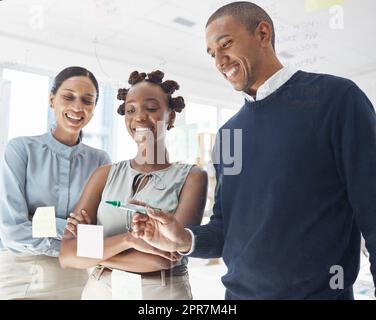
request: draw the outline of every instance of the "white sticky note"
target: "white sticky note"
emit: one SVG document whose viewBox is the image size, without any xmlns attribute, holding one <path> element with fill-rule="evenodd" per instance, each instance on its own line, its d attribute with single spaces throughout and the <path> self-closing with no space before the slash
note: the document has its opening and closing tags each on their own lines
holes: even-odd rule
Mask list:
<svg viewBox="0 0 376 320">
<path fill-rule="evenodd" d="M 77 229 L 77 256 L 84 257 L 92 258 L 103 259 L 103 226 L 98 225 L 94 225 L 78 224 Z"/>
<path fill-rule="evenodd" d="M 36 210 L 32 220 L 32 238 L 54 237 L 58 236 L 57 235 L 56 226 L 55 207 L 38 207 Z"/>
<path fill-rule="evenodd" d="M 142 282 L 141 275 L 131 273 L 119 270 L 114 269 L 111 274 L 112 298 L 114 300 L 142 300 Z"/>
</svg>

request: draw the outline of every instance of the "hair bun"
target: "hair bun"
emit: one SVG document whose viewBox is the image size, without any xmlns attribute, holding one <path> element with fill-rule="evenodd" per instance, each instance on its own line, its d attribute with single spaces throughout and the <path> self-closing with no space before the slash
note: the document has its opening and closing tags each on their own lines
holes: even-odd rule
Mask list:
<svg viewBox="0 0 376 320">
<path fill-rule="evenodd" d="M 117 98 L 119 100 L 125 101 L 127 93 L 128 93 L 128 89 L 123 88 L 119 88 L 121 89 L 118 89 L 118 93 Z"/>
<path fill-rule="evenodd" d="M 161 85 L 162 89 L 168 94 L 172 95 L 174 92 L 180 88 L 179 84 L 175 81 L 171 80 L 165 80 Z"/>
<path fill-rule="evenodd" d="M 162 71 L 158 70 L 152 72 L 147 74 L 148 80 L 150 80 L 152 82 L 159 84 L 161 83 L 164 76 L 164 73 Z"/>
<path fill-rule="evenodd" d="M 146 73 L 140 73 L 137 71 L 133 71 L 130 75 L 128 81 L 129 84 L 131 85 L 135 85 L 135 84 L 144 80 L 145 80 L 146 76 Z"/>
<path fill-rule="evenodd" d="M 162 81 L 165 73 L 159 70 L 156 70 L 148 74 L 144 73 L 139 73 L 138 71 L 134 71 L 130 74 L 129 78 L 128 83 L 132 86 L 140 82 L 145 81 L 153 83 L 159 85 L 163 91 L 167 94 L 169 102 L 169 108 L 174 111 L 180 113 L 185 107 L 185 103 L 184 98 L 180 96 L 173 98 L 171 97 L 174 92 L 180 88 L 179 84 L 173 80 L 167 80 L 163 82 Z M 117 113 L 121 115 L 125 115 L 125 102 L 128 93 L 130 88 L 126 89 L 121 87 L 118 91 L 117 99 L 124 101 L 117 109 Z"/>
<path fill-rule="evenodd" d="M 124 103 L 120 105 L 117 110 L 117 113 L 123 116 L 124 114 L 125 116 L 125 103 Z"/>
<path fill-rule="evenodd" d="M 171 108 L 175 111 L 179 113 L 185 108 L 185 102 L 183 97 L 181 96 L 177 96 L 179 97 L 171 98 Z"/>
</svg>

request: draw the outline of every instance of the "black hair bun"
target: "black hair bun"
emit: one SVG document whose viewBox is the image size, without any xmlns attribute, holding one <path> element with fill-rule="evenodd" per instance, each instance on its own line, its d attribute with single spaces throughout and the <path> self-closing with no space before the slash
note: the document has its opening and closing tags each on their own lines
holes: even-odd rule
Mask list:
<svg viewBox="0 0 376 320">
<path fill-rule="evenodd" d="M 146 73 L 140 73 L 137 71 L 133 71 L 130 75 L 128 81 L 128 82 L 130 85 L 134 85 L 146 79 Z"/>
<path fill-rule="evenodd" d="M 118 93 L 117 98 L 119 100 L 125 101 L 128 91 L 128 89 L 122 88 L 120 89 L 118 89 Z"/>
<path fill-rule="evenodd" d="M 161 83 L 164 76 L 164 73 L 162 71 L 158 70 L 152 72 L 147 74 L 148 80 L 154 83 L 160 84 Z"/>
<path fill-rule="evenodd" d="M 124 103 L 120 105 L 117 110 L 117 113 L 123 116 L 124 114 L 125 116 L 125 103 Z"/>
<path fill-rule="evenodd" d="M 180 88 L 179 84 L 173 80 L 167 80 L 162 82 L 164 74 L 161 70 L 157 70 L 147 74 L 145 73 L 139 73 L 138 71 L 134 71 L 130 74 L 128 82 L 131 86 L 143 81 L 148 81 L 156 84 L 160 86 L 164 92 L 168 95 L 169 103 L 169 107 L 176 112 L 181 112 L 185 107 L 185 103 L 184 98 L 180 96 L 173 98 L 171 96 L 174 92 Z M 125 101 L 117 108 L 117 113 L 121 115 L 125 115 L 125 102 L 129 89 L 122 88 L 118 90 L 117 100 Z"/>
<path fill-rule="evenodd" d="M 179 97 L 171 98 L 171 109 L 178 113 L 182 112 L 182 111 L 185 107 L 185 102 L 183 97 L 181 96 L 177 96 Z"/>
<path fill-rule="evenodd" d="M 160 85 L 164 91 L 165 92 L 170 95 L 172 95 L 177 89 L 178 91 L 180 87 L 179 85 L 176 81 L 172 80 L 166 80 Z"/>
</svg>

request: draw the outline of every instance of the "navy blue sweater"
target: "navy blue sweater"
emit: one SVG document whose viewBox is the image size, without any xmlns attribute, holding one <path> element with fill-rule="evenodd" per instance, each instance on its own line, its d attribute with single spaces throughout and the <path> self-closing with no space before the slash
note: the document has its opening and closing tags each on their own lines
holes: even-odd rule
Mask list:
<svg viewBox="0 0 376 320">
<path fill-rule="evenodd" d="M 208 225 L 191 228 L 196 236 L 195 251 L 191 256 L 205 258 L 223 257 L 229 272 L 222 278 L 228 299 L 330 299 L 351 298 L 352 285 L 358 275 L 360 255 L 360 231 L 364 235 L 370 255 L 372 276 L 376 280 L 376 118 L 373 106 L 363 92 L 350 80 L 327 75 L 297 71 L 289 81 L 265 99 L 251 103 L 247 101 L 239 112 L 220 129 L 242 129 L 242 171 L 236 175 L 225 174 L 226 164 L 222 157 L 220 163 L 215 165 L 217 179 L 214 212 Z M 344 272 L 344 290 L 331 288 L 330 281 L 333 276 L 340 276 L 337 270 L 330 267 L 340 265 Z M 224 137 L 219 134 L 215 149 L 226 153 Z"/>
</svg>

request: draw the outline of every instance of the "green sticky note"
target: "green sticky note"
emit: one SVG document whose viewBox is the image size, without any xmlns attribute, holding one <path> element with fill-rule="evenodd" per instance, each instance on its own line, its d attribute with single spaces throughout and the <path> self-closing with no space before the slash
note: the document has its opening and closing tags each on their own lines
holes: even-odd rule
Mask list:
<svg viewBox="0 0 376 320">
<path fill-rule="evenodd" d="M 305 0 L 305 8 L 306 12 L 312 12 L 321 10 L 329 8 L 335 5 L 342 5 L 344 2 L 344 0 Z"/>
</svg>

